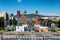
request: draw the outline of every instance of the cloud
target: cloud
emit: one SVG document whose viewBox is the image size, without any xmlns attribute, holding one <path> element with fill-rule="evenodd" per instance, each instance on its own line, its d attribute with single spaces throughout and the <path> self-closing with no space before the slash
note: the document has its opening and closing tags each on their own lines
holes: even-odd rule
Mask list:
<svg viewBox="0 0 60 40">
<path fill-rule="evenodd" d="M 22 1 L 20 0 L 16 0 L 20 3 Z"/>
</svg>

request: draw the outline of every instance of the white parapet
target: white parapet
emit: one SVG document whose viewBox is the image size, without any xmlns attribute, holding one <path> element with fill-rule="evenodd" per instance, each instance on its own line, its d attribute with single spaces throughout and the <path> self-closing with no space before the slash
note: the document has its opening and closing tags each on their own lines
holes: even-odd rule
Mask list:
<svg viewBox="0 0 60 40">
<path fill-rule="evenodd" d="M 22 26 L 16 26 L 16 32 L 24 32 L 24 27 Z"/>
<path fill-rule="evenodd" d="M 47 28 L 49 27 L 43 26 L 38 27 L 41 28 Z"/>
<path fill-rule="evenodd" d="M 35 27 L 37 27 L 39 31 L 42 30 L 46 32 L 48 32 L 48 27 L 44 26 L 40 26 L 39 23 L 37 26 L 35 23 Z"/>
<path fill-rule="evenodd" d="M 37 26 L 35 23 L 35 27 L 40 27 L 39 23 Z"/>
<path fill-rule="evenodd" d="M 16 32 L 24 32 L 24 27 L 28 27 L 27 23 L 26 25 L 18 26 L 16 26 Z"/>
<path fill-rule="evenodd" d="M 45 26 L 41 26 L 38 24 L 37 26 L 35 23 L 35 27 L 44 28 L 49 28 Z"/>
<path fill-rule="evenodd" d="M 28 25 L 26 24 L 24 25 L 23 23 L 23 27 L 28 27 Z"/>
</svg>

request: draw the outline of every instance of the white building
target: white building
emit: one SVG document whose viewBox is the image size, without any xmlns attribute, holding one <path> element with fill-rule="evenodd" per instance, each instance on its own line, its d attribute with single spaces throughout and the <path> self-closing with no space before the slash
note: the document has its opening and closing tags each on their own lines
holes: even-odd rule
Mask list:
<svg viewBox="0 0 60 40">
<path fill-rule="evenodd" d="M 6 13 L 7 12 L 1 12 L 0 15 L 0 17 L 5 17 Z"/>
</svg>

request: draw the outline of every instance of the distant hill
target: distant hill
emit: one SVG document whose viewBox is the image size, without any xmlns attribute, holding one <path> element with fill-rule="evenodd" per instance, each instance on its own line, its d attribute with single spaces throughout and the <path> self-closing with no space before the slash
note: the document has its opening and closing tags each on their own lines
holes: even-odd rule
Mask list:
<svg viewBox="0 0 60 40">
<path fill-rule="evenodd" d="M 31 18 L 35 17 L 35 14 L 26 14 L 27 18 Z M 50 16 L 38 15 L 39 19 L 41 17 L 60 17 L 58 16 Z M 20 14 L 20 16 L 23 16 L 23 14 Z M 16 17 L 18 15 L 13 16 Z"/>
<path fill-rule="evenodd" d="M 35 14 L 27 14 L 27 18 L 32 18 L 36 16 Z M 38 15 L 38 17 L 43 17 L 43 15 Z"/>
</svg>

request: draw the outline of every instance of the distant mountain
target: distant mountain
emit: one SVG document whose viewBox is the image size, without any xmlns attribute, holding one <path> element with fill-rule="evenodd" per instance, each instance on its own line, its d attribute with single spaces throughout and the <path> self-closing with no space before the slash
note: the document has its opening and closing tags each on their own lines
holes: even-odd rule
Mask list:
<svg viewBox="0 0 60 40">
<path fill-rule="evenodd" d="M 35 14 L 26 14 L 27 18 L 32 18 L 36 16 Z M 58 16 L 50 16 L 38 15 L 39 19 L 41 17 L 60 17 Z M 23 16 L 23 14 L 20 14 L 20 16 Z M 13 16 L 16 17 L 17 17 L 17 15 Z"/>
<path fill-rule="evenodd" d="M 32 18 L 36 16 L 35 14 L 27 14 L 27 18 Z M 43 15 L 38 15 L 38 17 L 43 17 Z"/>
<path fill-rule="evenodd" d="M 26 14 L 27 18 L 31 18 L 35 17 L 35 14 Z M 38 17 L 43 17 L 43 15 L 38 15 Z M 23 16 L 23 14 L 20 14 L 20 16 Z M 17 17 L 17 15 L 13 16 L 16 17 Z"/>
<path fill-rule="evenodd" d="M 27 16 L 28 18 L 32 18 L 36 16 L 36 14 L 27 14 Z M 60 17 L 58 16 L 48 16 L 42 15 L 38 15 L 39 19 L 41 17 Z"/>
</svg>

